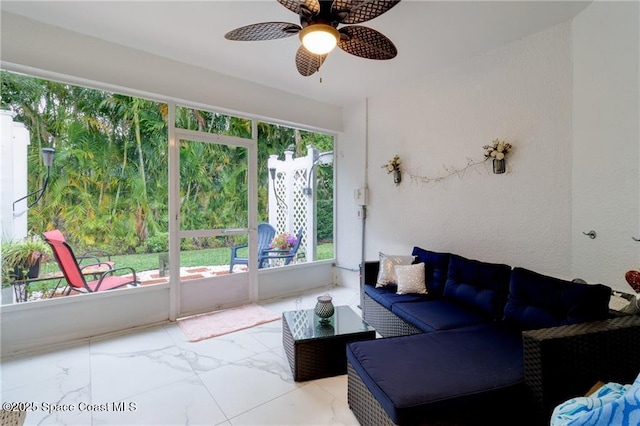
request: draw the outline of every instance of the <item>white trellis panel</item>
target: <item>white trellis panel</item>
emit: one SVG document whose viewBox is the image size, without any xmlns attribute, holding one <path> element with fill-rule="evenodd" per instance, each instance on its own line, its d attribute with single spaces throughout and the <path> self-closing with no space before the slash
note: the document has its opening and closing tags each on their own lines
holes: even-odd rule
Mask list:
<svg viewBox="0 0 640 426">
<path fill-rule="evenodd" d="M 276 229 L 277 233 L 288 232 L 295 235 L 302 228 L 302 239 L 297 255 L 297 259 L 315 260 L 315 250 L 314 245 L 316 231 L 312 221 L 316 214 L 314 198 L 306 195 L 303 191 L 309 183 L 308 173 L 312 168 L 314 157 L 314 149 L 309 146 L 307 156 L 293 159 L 293 151 L 285 151 L 285 160 L 278 160 L 277 155 L 271 155 L 268 161 L 268 168 L 276 170 L 274 179 L 269 181 L 269 223 Z"/>
</svg>

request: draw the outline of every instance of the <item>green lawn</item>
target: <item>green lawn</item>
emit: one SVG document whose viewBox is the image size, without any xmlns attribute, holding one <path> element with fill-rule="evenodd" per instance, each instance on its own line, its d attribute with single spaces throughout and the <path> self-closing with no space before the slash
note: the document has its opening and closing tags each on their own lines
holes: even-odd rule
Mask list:
<svg viewBox="0 0 640 426">
<path fill-rule="evenodd" d="M 224 248 L 208 249 L 188 251 L 181 252 L 181 266 L 228 265 L 230 260 L 230 248 Z M 150 254 L 136 254 L 112 256 L 111 260 L 115 262 L 116 268 L 121 267 L 130 267 L 139 272 L 147 270 L 154 270 L 159 268 L 159 253 L 152 253 Z M 55 279 L 29 284 L 29 291 L 51 291 L 56 285 L 59 279 Z M 319 244 L 317 250 L 317 260 L 331 259 L 333 256 L 333 243 L 326 243 L 324 244 Z M 41 277 L 45 274 L 59 272 L 55 261 L 43 264 L 41 271 Z M 241 249 L 240 256 L 247 256 L 246 249 L 243 254 Z M 64 282 L 60 285 L 64 286 Z"/>
<path fill-rule="evenodd" d="M 227 265 L 230 263 L 230 248 L 225 248 L 206 249 L 181 252 L 181 266 Z M 116 267 L 123 266 L 131 267 L 137 271 L 143 271 L 147 270 L 158 269 L 159 263 L 158 253 L 153 253 L 149 254 L 136 254 L 113 256 L 112 259 L 116 263 Z M 326 243 L 324 244 L 319 244 L 317 250 L 317 260 L 329 259 L 333 258 L 333 243 Z M 246 256 L 246 252 L 239 251 L 241 256 Z"/>
</svg>

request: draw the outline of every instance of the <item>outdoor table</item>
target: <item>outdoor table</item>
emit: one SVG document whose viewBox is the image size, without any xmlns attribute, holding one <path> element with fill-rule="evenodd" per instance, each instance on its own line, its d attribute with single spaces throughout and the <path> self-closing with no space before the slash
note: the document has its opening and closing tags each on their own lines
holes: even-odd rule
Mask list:
<svg viewBox="0 0 640 426">
<path fill-rule="evenodd" d="M 315 314 L 314 309 L 283 312 L 283 344 L 289 363 L 295 381 L 304 381 L 344 374 L 347 372 L 346 345 L 350 342 L 375 339 L 375 330 L 348 306 L 336 306 L 334 315 L 325 322 L 321 321 Z"/>
</svg>

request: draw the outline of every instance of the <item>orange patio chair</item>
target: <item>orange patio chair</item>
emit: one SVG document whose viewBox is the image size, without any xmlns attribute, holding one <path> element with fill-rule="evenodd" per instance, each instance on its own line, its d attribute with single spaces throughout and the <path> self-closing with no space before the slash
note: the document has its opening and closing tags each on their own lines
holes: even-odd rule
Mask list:
<svg viewBox="0 0 640 426">
<path fill-rule="evenodd" d="M 67 289 L 62 293 L 66 295 L 70 294 L 72 290 L 77 292 L 88 293 L 110 290 L 128 285 L 135 286 L 139 284 L 135 270 L 129 267 L 111 268 L 105 272 L 96 274 L 95 269 L 89 272 L 86 268 L 97 266 L 93 264 L 81 268 L 71 248 L 66 242 L 63 236 L 60 240 L 61 233 L 53 231 L 43 233 L 45 240 L 51 247 L 55 258 L 67 282 Z M 115 275 L 115 273 L 123 270 L 127 270 L 131 272 L 132 276 L 125 276 Z M 94 275 L 99 277 L 98 279 L 87 281 L 85 275 L 88 272 L 89 275 Z"/>
</svg>

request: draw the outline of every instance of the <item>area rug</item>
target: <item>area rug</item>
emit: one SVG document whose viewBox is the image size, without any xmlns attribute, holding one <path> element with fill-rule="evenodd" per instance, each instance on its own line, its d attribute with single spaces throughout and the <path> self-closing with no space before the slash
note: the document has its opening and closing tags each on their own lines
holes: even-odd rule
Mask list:
<svg viewBox="0 0 640 426">
<path fill-rule="evenodd" d="M 249 328 L 280 319 L 281 315 L 270 311 L 256 304 L 250 304 L 221 311 L 193 316 L 178 320 L 179 327 L 191 342 L 195 342 Z"/>
</svg>

